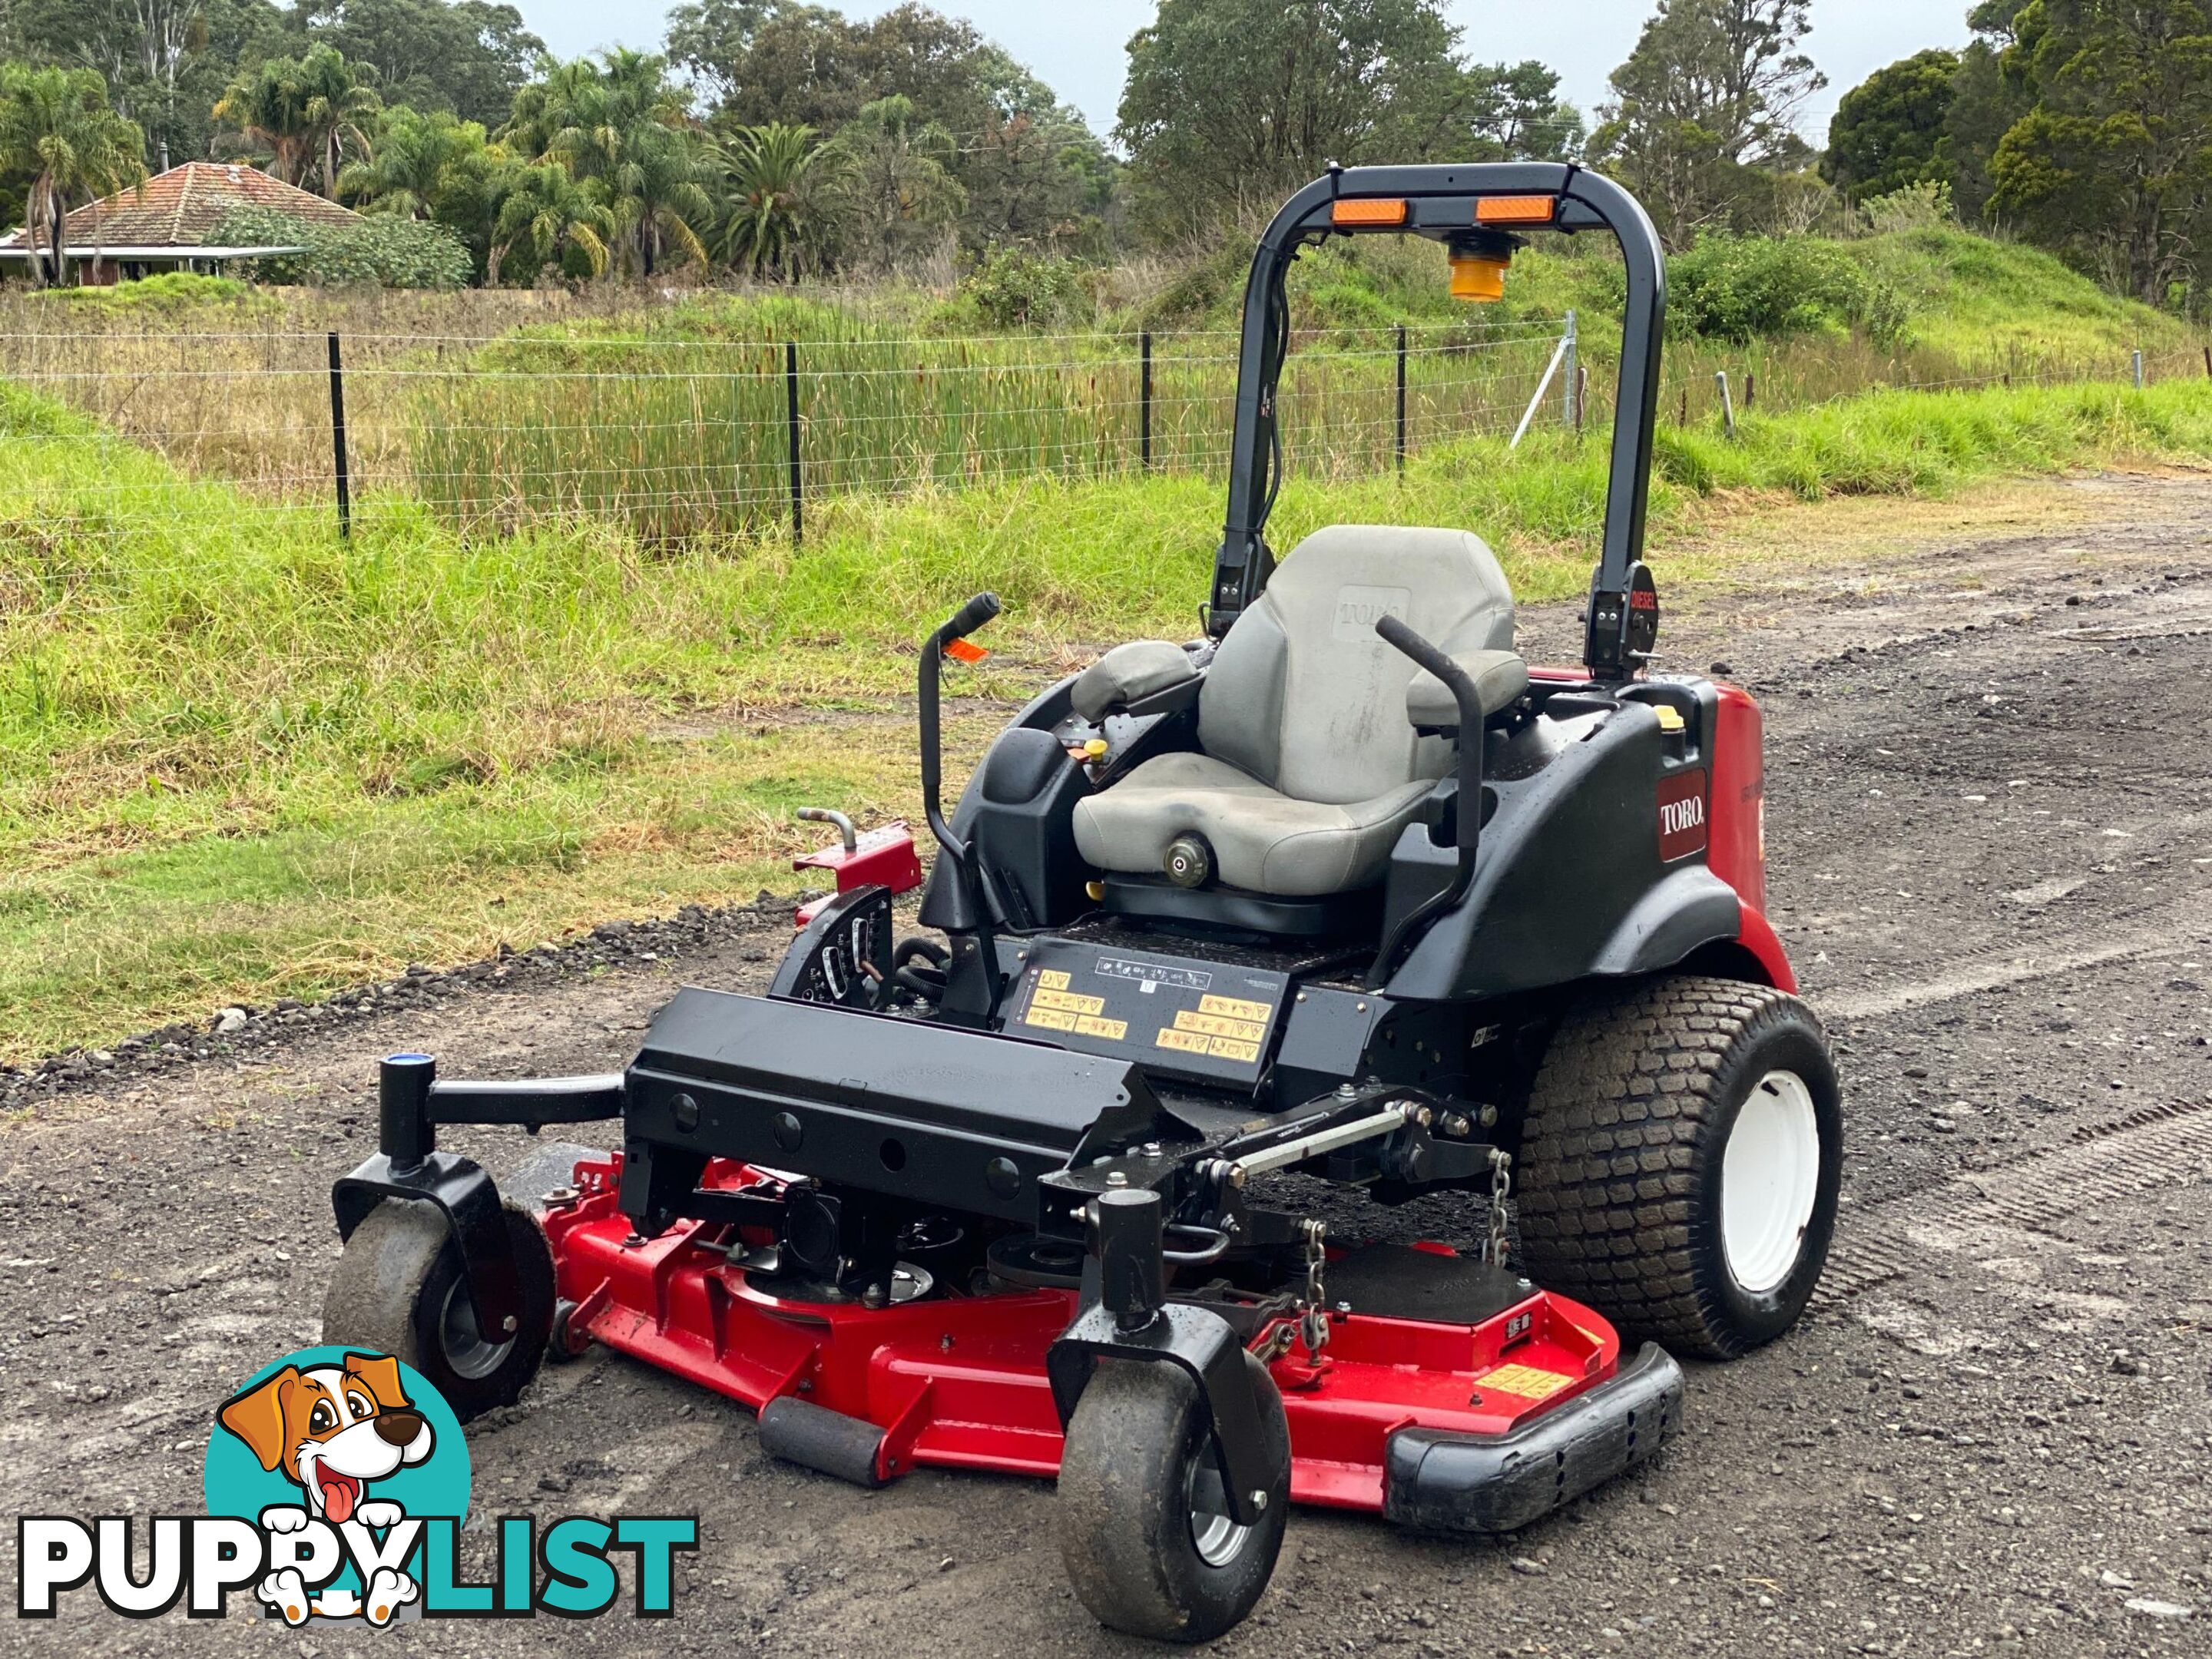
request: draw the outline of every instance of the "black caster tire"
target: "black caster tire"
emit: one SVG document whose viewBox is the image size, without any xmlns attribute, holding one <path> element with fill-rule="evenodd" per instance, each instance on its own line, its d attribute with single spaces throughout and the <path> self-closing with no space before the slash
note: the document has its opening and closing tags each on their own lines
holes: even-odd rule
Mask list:
<svg viewBox="0 0 2212 1659">
<path fill-rule="evenodd" d="M 441 1214 L 428 1204 L 386 1200 L 363 1219 L 347 1243 L 325 1297 L 323 1314 L 324 1343 L 386 1352 L 411 1366 L 434 1386 L 462 1422 L 514 1402 L 539 1367 L 554 1324 L 555 1279 L 550 1248 L 533 1216 L 512 1202 L 502 1206 L 523 1293 L 516 1331 L 495 1343 L 477 1328 L 459 1251 Z"/>
<path fill-rule="evenodd" d="M 1272 1577 L 1287 1520 L 1291 1463 L 1289 1430 L 1280 1395 L 1265 1366 L 1248 1352 L 1244 1360 L 1258 1395 L 1271 1479 L 1261 1518 L 1247 1528 L 1235 1524 L 1226 1513 L 1197 1383 L 1176 1364 L 1160 1361 L 1100 1360 L 1068 1427 L 1059 1480 L 1058 1525 L 1064 1562 L 1079 1598 L 1102 1624 L 1133 1635 L 1183 1643 L 1206 1642 L 1235 1627 L 1256 1605 Z"/>
<path fill-rule="evenodd" d="M 1533 1088 L 1515 1173 L 1523 1267 L 1540 1284 L 1589 1304 L 1633 1340 L 1655 1340 L 1678 1354 L 1731 1359 L 1780 1336 L 1796 1324 L 1816 1289 L 1833 1232 L 1840 1182 L 1843 1132 L 1839 1085 L 1822 1026 L 1801 1000 L 1771 988 L 1728 980 L 1673 975 L 1593 993 L 1571 1011 L 1553 1038 Z"/>
<path fill-rule="evenodd" d="M 581 1357 L 588 1346 L 589 1338 L 574 1331 L 573 1320 L 580 1304 L 570 1299 L 563 1297 L 556 1300 L 545 1354 L 547 1359 L 557 1364 L 566 1364 Z"/>
</svg>

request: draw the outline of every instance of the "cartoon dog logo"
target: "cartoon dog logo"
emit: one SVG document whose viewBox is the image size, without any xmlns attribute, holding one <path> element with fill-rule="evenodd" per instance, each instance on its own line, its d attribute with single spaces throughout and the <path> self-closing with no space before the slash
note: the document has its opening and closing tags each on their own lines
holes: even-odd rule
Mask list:
<svg viewBox="0 0 2212 1659">
<path fill-rule="evenodd" d="M 339 1364 L 300 1368 L 289 1364 L 223 1405 L 220 1423 L 250 1448 L 265 1472 L 277 1472 L 302 1490 L 304 1505 L 270 1505 L 261 1513 L 261 1526 L 270 1533 L 299 1532 L 313 1519 L 337 1528 L 389 1528 L 407 1517 L 400 1504 L 368 1497 L 369 1484 L 429 1459 L 435 1442 L 432 1426 L 405 1396 L 398 1361 L 387 1356 L 349 1352 Z M 420 1590 L 408 1573 L 379 1567 L 362 1592 L 334 1589 L 312 1595 L 296 1568 L 271 1572 L 256 1587 L 258 1598 L 295 1626 L 312 1616 L 343 1619 L 363 1613 L 374 1626 L 386 1626 Z"/>
</svg>

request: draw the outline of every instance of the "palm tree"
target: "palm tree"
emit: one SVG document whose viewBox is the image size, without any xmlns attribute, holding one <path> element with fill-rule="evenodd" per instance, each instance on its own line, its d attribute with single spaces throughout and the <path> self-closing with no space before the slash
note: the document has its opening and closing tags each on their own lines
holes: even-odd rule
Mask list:
<svg viewBox="0 0 2212 1659">
<path fill-rule="evenodd" d="M 288 183 L 299 184 L 313 158 L 312 138 L 306 128 L 295 59 L 270 58 L 235 76 L 213 108 L 215 118 L 228 125 L 234 137 L 269 156 L 265 171 Z"/>
<path fill-rule="evenodd" d="M 488 264 L 489 281 L 496 285 L 506 255 L 518 245 L 526 242 L 541 267 L 574 252 L 581 256 L 592 277 L 604 275 L 611 257 L 609 245 L 617 232 L 615 217 L 597 180 L 577 180 L 559 161 L 548 161 L 517 168 L 496 217 Z"/>
<path fill-rule="evenodd" d="M 852 216 L 863 228 L 872 262 L 887 268 L 941 242 L 966 205 L 966 192 L 950 170 L 955 140 L 941 125 L 921 121 L 911 99 L 896 94 L 866 104 L 833 141 L 833 148 L 850 157 L 847 190 Z"/>
<path fill-rule="evenodd" d="M 73 196 L 97 198 L 145 179 L 143 134 L 136 124 L 114 112 L 103 77 L 92 69 L 31 68 L 21 64 L 0 65 L 0 170 L 27 178 L 26 223 L 32 279 L 38 287 L 61 279 L 65 270 L 66 219 Z"/>
<path fill-rule="evenodd" d="M 370 155 L 343 166 L 337 179 L 340 192 L 361 201 L 366 210 L 420 220 L 438 216 L 441 206 L 488 147 L 484 130 L 480 123 L 462 121 L 448 111 L 420 112 L 403 105 L 386 111 Z"/>
<path fill-rule="evenodd" d="M 704 183 L 714 172 L 688 134 L 665 128 L 650 128 L 639 134 L 613 175 L 612 204 L 626 241 L 636 251 L 642 276 L 651 278 L 662 256 L 671 248 L 706 265 L 709 258 L 702 234 L 713 222 L 715 207 Z"/>
<path fill-rule="evenodd" d="M 368 83 L 369 66 L 349 64 L 336 48 L 318 41 L 301 58 L 271 58 L 239 74 L 214 107 L 216 118 L 230 124 L 238 137 L 270 155 L 267 172 L 301 188 L 318 180 L 322 194 L 335 198 L 344 151 L 349 146 L 365 154 L 371 149 L 364 125 L 382 106 Z"/>
<path fill-rule="evenodd" d="M 299 74 L 305 130 L 315 148 L 321 193 L 335 200 L 345 149 L 349 145 L 366 154 L 371 149 L 366 126 L 381 109 L 381 100 L 368 83 L 374 72 L 371 65 L 349 64 L 337 48 L 319 41 L 300 59 Z"/>
<path fill-rule="evenodd" d="M 796 275 L 802 253 L 816 233 L 818 203 L 838 172 L 841 155 L 815 143 L 812 127 L 772 121 L 759 126 L 738 128 L 726 148 L 726 173 L 730 193 L 720 239 L 723 258 L 758 275 L 772 271 L 786 278 Z"/>
<path fill-rule="evenodd" d="M 712 174 L 687 116 L 682 94 L 667 79 L 665 58 L 621 47 L 603 53 L 598 60 L 579 59 L 556 65 L 539 82 L 520 91 L 501 137 L 529 157 L 562 161 L 576 179 L 598 181 L 615 216 L 624 260 L 648 277 L 670 249 L 705 261 L 703 233 L 713 217 L 713 201 L 704 185 Z"/>
</svg>

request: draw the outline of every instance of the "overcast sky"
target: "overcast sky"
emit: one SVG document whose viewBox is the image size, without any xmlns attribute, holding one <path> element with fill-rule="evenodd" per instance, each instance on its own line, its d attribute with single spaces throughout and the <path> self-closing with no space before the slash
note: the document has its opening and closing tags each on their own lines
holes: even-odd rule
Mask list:
<svg viewBox="0 0 2212 1659">
<path fill-rule="evenodd" d="M 1113 125 L 1126 60 L 1126 42 L 1155 12 L 1154 0 L 932 0 L 939 10 L 969 18 L 1084 112 L 1102 135 Z M 1653 0 L 1549 0 L 1549 3 L 1498 3 L 1498 0 L 1451 0 L 1447 9 L 1463 28 L 1465 50 L 1481 61 L 1540 59 L 1561 74 L 1565 95 L 1589 112 L 1605 95 L 1607 76 L 1630 51 Z M 1930 46 L 1957 46 L 1967 39 L 1963 0 L 1814 0 L 1808 50 L 1832 84 L 1808 105 L 1802 124 L 1808 137 L 1820 142 L 1837 98 L 1874 69 Z M 614 9 L 592 0 L 515 0 L 529 23 L 557 53 L 573 55 L 616 43 L 647 47 L 659 44 L 667 7 L 650 0 Z M 859 17 L 878 14 L 896 0 L 827 0 L 836 8 Z"/>
</svg>

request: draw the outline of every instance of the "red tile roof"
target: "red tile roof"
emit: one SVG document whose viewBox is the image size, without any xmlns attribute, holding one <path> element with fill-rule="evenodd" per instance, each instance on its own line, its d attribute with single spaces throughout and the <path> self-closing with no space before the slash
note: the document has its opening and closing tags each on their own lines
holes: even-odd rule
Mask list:
<svg viewBox="0 0 2212 1659">
<path fill-rule="evenodd" d="M 192 161 L 149 179 L 142 191 L 129 189 L 71 211 L 66 220 L 66 240 L 74 249 L 94 246 L 143 247 L 210 245 L 215 228 L 228 213 L 240 207 L 276 208 L 306 222 L 338 226 L 356 222 L 359 216 L 349 210 L 246 165 Z M 25 233 L 20 228 L 0 239 L 0 246 L 20 244 Z"/>
</svg>

